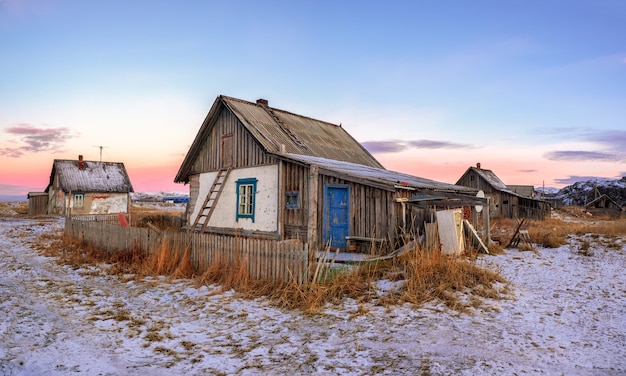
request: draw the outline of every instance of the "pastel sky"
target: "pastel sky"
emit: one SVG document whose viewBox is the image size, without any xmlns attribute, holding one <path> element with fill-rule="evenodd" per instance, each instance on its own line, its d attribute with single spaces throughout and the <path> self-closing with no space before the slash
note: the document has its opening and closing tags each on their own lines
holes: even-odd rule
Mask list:
<svg viewBox="0 0 626 376">
<path fill-rule="evenodd" d="M 272 107 L 339 124 L 363 144 L 386 168 L 452 184 L 469 168 L 479 162 L 509 184 L 560 187 L 591 177 L 618 178 L 626 174 L 626 0 L 363 1 L 337 0 L 293 1 L 118 1 L 0 0 L 0 197 L 24 197 L 28 191 L 42 191 L 47 187 L 53 159 L 75 159 L 80 153 L 88 160 L 99 160 L 101 145 L 103 160 L 125 163 L 135 191 L 186 191 L 189 187 L 172 183 L 176 173 L 214 99 L 221 94 L 251 101 L 264 97 Z"/>
</svg>

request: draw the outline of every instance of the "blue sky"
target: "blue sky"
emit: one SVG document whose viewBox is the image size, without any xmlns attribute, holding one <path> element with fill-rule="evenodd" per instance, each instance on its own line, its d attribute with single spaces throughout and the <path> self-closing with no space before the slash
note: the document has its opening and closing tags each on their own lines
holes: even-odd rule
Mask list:
<svg viewBox="0 0 626 376">
<path fill-rule="evenodd" d="M 340 124 L 377 157 L 386 168 L 453 184 L 469 167 L 480 161 L 483 168 L 492 169 L 505 183 L 560 187 L 588 177 L 618 178 L 626 174 L 626 1 L 264 1 L 62 1 L 0 0 L 0 196 L 45 190 L 54 158 L 99 159 L 99 146 L 104 146 L 103 159 L 125 163 L 136 190 L 187 190 L 173 183 L 174 176 L 214 99 L 221 94 L 251 101 L 264 97 L 272 107 Z"/>
</svg>

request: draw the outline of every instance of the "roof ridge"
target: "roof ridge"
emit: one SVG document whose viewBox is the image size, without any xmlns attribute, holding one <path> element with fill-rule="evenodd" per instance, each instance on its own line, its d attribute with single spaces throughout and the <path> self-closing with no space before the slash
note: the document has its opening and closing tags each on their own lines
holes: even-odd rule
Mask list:
<svg viewBox="0 0 626 376">
<path fill-rule="evenodd" d="M 342 128 L 341 124 L 336 124 L 308 116 L 300 114 L 274 107 L 268 105 L 264 106 L 260 104 L 246 100 L 241 99 L 224 95 L 220 95 L 220 98 L 227 99 L 254 106 L 259 106 L 271 109 L 271 110 L 283 113 L 302 118 L 304 118 L 333 126 Z"/>
</svg>

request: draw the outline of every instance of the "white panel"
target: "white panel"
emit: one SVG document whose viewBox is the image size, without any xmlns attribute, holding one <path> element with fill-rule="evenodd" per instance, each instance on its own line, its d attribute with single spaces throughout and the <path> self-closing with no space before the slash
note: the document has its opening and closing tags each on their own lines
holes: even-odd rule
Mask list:
<svg viewBox="0 0 626 376">
<path fill-rule="evenodd" d="M 127 213 L 128 203 L 128 195 L 125 193 L 103 193 L 99 194 L 96 193 L 90 194 L 91 198 L 91 204 L 89 214 L 102 214 L 123 213 Z"/>
<path fill-rule="evenodd" d="M 464 249 L 464 245 L 462 233 L 462 213 L 461 209 L 454 209 L 452 210 L 444 210 L 436 212 L 439 235 L 443 253 L 448 254 L 452 254 L 459 255 Z"/>
<path fill-rule="evenodd" d="M 210 220 L 208 226 L 215 227 L 235 228 L 244 230 L 263 231 L 277 231 L 278 203 L 278 165 L 265 166 L 230 170 L 230 174 L 224 183 L 224 187 Z M 254 224 L 251 219 L 236 219 L 236 180 L 248 178 L 257 178 L 257 191 L 255 195 L 255 219 Z M 199 194 L 189 222 L 193 223 L 200 210 L 218 172 L 202 173 L 199 179 Z"/>
</svg>

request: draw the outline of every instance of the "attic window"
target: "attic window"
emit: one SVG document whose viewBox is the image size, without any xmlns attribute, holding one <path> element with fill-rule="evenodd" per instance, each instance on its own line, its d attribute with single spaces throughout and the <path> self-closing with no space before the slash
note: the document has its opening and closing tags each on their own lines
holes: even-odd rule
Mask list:
<svg viewBox="0 0 626 376">
<path fill-rule="evenodd" d="M 475 176 L 476 175 L 472 174 L 470 176 L 470 181 L 475 181 Z"/>
</svg>

